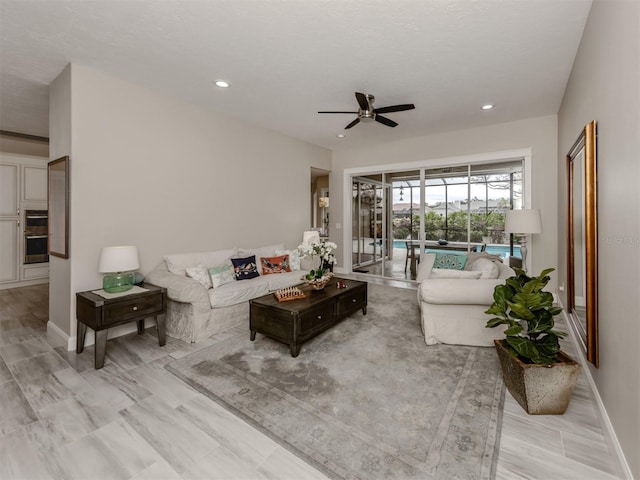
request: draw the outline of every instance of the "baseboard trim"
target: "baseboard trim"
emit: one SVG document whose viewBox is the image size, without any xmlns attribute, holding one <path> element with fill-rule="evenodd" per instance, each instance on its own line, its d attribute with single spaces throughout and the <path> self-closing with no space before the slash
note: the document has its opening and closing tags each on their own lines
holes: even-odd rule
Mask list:
<svg viewBox="0 0 640 480">
<path fill-rule="evenodd" d="M 71 350 L 70 346 L 71 337 L 67 334 L 51 321 L 47 321 L 47 341 L 54 347 L 67 345 L 67 350 Z"/>
<path fill-rule="evenodd" d="M 0 290 L 11 289 L 29 286 L 31 286 L 49 283 L 49 278 L 35 279 L 10 282 L 0 284 Z"/>
<path fill-rule="evenodd" d="M 607 412 L 589 367 L 587 366 L 588 362 L 580 345 L 559 295 L 556 295 L 556 301 L 563 309 L 562 314 L 568 328 L 569 334 L 580 362 L 583 366 L 583 371 L 585 374 L 593 394 L 605 428 L 608 432 L 607 439 L 610 443 L 610 446 L 615 453 L 618 459 L 622 474 L 626 480 L 635 480 L 632 473 Z"/>
</svg>

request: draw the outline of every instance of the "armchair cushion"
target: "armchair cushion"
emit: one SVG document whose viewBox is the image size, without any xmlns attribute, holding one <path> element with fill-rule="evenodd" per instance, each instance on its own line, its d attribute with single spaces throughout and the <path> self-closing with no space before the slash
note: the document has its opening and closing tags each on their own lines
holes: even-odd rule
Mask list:
<svg viewBox="0 0 640 480">
<path fill-rule="evenodd" d="M 468 271 L 453 269 L 433 269 L 431 272 L 430 279 L 477 279 L 481 278 L 482 272 L 478 271 Z"/>
</svg>

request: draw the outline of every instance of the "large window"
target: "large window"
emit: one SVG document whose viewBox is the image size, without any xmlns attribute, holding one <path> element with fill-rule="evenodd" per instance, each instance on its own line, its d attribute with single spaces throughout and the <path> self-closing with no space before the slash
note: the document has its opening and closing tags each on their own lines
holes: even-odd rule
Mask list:
<svg viewBox="0 0 640 480">
<path fill-rule="evenodd" d="M 505 163 L 466 166 L 429 170 L 425 171 L 425 239 L 431 241 L 445 240 L 449 242 L 464 242 L 490 244 L 507 244 L 510 240 L 504 236 L 505 212 L 512 208 L 521 208 L 522 200 L 522 161 Z"/>
<path fill-rule="evenodd" d="M 481 249 L 503 257 L 520 256 L 519 248 L 504 231 L 506 210 L 523 208 L 523 160 L 477 164 L 470 164 L 438 168 L 429 168 L 407 171 L 390 171 L 352 177 L 352 265 L 354 270 L 394 278 L 414 278 L 416 257 L 424 247 L 427 251 L 437 251 L 440 243 L 447 243 L 448 251 L 458 249 L 462 252 Z"/>
</svg>

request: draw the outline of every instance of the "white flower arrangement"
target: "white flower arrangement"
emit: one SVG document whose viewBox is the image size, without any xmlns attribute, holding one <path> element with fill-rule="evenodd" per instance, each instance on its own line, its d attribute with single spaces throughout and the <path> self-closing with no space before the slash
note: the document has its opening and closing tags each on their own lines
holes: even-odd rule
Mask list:
<svg viewBox="0 0 640 480">
<path fill-rule="evenodd" d="M 315 259 L 318 258 L 320 262 L 316 269 L 311 270 L 307 277 L 308 280 L 321 278 L 325 276 L 327 269 L 323 266 L 335 263 L 335 258 L 332 253 L 337 249 L 337 245 L 332 242 L 324 242 L 310 241 L 312 242 L 300 244 L 296 249 L 301 258 L 310 258 L 315 265 Z"/>
</svg>

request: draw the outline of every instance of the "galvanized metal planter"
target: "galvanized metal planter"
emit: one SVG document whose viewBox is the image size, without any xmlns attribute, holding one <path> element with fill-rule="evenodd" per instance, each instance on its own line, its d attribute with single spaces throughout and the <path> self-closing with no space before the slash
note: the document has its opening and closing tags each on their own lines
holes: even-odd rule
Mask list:
<svg viewBox="0 0 640 480">
<path fill-rule="evenodd" d="M 504 340 L 494 340 L 501 365 L 505 383 L 509 391 L 528 414 L 537 415 L 548 415 L 563 414 L 566 410 L 570 401 L 574 387 L 577 381 L 580 365 L 572 358 L 560 351 L 558 362 L 549 366 L 524 363 L 516 357 L 512 357 L 503 345 Z"/>
</svg>

